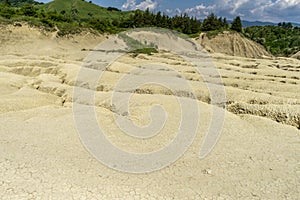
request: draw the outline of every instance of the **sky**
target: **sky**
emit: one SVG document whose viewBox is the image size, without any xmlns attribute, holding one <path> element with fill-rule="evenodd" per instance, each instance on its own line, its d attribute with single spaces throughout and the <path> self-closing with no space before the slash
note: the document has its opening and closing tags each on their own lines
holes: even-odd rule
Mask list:
<svg viewBox="0 0 300 200">
<path fill-rule="evenodd" d="M 154 12 L 160 11 L 166 14 L 173 16 L 177 14 L 186 13 L 201 19 L 205 18 L 209 13 L 214 13 L 218 16 L 226 17 L 228 19 L 232 19 L 239 15 L 243 20 L 254 21 L 283 22 L 283 21 L 300 23 L 300 0 L 92 0 L 92 2 L 101 6 L 108 7 L 110 6 L 118 8 L 122 10 L 134 10 L 139 9 L 144 10 L 148 8 Z M 42 0 L 39 2 L 49 2 L 49 0 Z"/>
</svg>

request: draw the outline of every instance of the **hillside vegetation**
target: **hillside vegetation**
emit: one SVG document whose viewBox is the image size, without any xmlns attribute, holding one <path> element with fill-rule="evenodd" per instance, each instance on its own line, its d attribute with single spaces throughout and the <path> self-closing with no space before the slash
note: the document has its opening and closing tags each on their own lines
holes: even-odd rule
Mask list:
<svg viewBox="0 0 300 200">
<path fill-rule="evenodd" d="M 178 16 L 170 17 L 160 12 L 155 14 L 150 12 L 149 10 L 144 11 L 138 10 L 134 11 L 124 12 L 112 7 L 104 8 L 83 0 L 55 0 L 46 4 L 38 4 L 29 0 L 21 6 L 17 7 L 9 0 L 5 0 L 0 5 L 0 17 L 1 21 L 9 22 L 20 21 L 27 21 L 34 25 L 44 26 L 47 28 L 52 28 L 57 27 L 62 35 L 79 31 L 83 28 L 91 28 L 101 32 L 115 33 L 132 28 L 141 27 L 158 27 L 172 29 L 187 34 L 197 36 L 200 31 L 209 31 L 219 29 L 225 30 L 229 28 L 226 18 L 218 18 L 213 14 L 210 15 L 202 22 L 185 14 Z M 242 25 L 238 23 L 238 26 L 231 26 L 234 27 L 238 27 Z M 238 31 L 241 29 L 235 29 Z"/>
<path fill-rule="evenodd" d="M 0 2 L 5 3 L 3 4 L 8 4 L 12 6 L 18 7 L 22 6 L 27 3 L 30 4 L 34 4 L 38 5 L 39 4 L 44 4 L 42 3 L 36 2 L 33 0 L 0 0 Z"/>
<path fill-rule="evenodd" d="M 116 9 L 111 9 L 105 8 L 83 0 L 55 0 L 53 1 L 48 3 L 41 6 L 41 10 L 42 9 L 47 12 L 54 12 L 69 16 L 75 20 L 88 20 L 92 18 L 97 18 L 97 19 L 113 21 L 114 20 L 118 20 L 124 18 L 128 18 L 128 16 L 133 12 L 122 12 Z"/>
<path fill-rule="evenodd" d="M 274 55 L 281 56 L 289 56 L 294 54 L 300 51 L 300 27 L 294 27 L 289 23 L 279 23 L 278 26 L 265 26 L 263 27 L 259 26 L 249 27 L 245 29 L 245 35 L 249 38 L 261 44 L 270 52 Z"/>
</svg>

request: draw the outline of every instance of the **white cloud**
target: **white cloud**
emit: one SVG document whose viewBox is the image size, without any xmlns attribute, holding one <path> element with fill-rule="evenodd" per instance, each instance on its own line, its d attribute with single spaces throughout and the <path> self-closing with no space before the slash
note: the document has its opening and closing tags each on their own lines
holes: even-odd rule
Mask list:
<svg viewBox="0 0 300 200">
<path fill-rule="evenodd" d="M 206 6 L 202 4 L 201 4 L 191 8 L 187 8 L 183 10 L 177 8 L 173 10 L 171 9 L 167 9 L 166 12 L 167 14 L 172 15 L 180 15 L 186 13 L 190 16 L 196 16 L 198 18 L 203 18 L 209 15 L 210 13 L 215 12 L 215 10 L 216 6 L 214 5 Z"/>
<path fill-rule="evenodd" d="M 177 15 L 183 14 L 182 13 L 182 12 L 180 8 L 176 8 L 174 12 L 176 16 Z"/>
<path fill-rule="evenodd" d="M 233 1 L 232 4 L 233 7 L 231 11 L 230 9 L 230 14 L 235 15 L 239 15 L 239 12 L 238 11 L 241 7 L 242 6 L 250 1 L 248 0 L 235 0 L 237 1 Z M 228 4 L 231 5 L 231 4 L 232 3 Z"/>
<path fill-rule="evenodd" d="M 169 15 L 179 15 L 185 13 L 191 16 L 194 16 L 200 19 L 204 18 L 211 13 L 215 13 L 217 16 L 221 16 L 226 17 L 229 19 L 233 19 L 237 16 L 241 16 L 245 20 L 250 20 L 269 21 L 274 22 L 285 21 L 300 22 L 300 0 L 211 0 L 209 4 L 200 4 L 190 8 L 182 9 L 166 9 L 165 13 Z M 135 9 L 145 10 L 148 8 L 153 11 L 158 7 L 158 0 L 145 0 L 141 1 L 133 0 L 127 0 L 122 7 L 123 10 L 137 10 Z"/>
<path fill-rule="evenodd" d="M 256 7 L 252 8 L 250 12 L 255 16 L 259 16 L 267 20 L 272 21 L 291 21 L 300 22 L 300 0 L 278 0 L 274 2 L 271 1 L 270 0 L 268 4 L 262 5 L 260 7 Z"/>
<path fill-rule="evenodd" d="M 136 6 L 136 8 L 142 10 L 147 10 L 145 9 L 149 8 L 149 10 L 154 10 L 158 5 L 159 4 L 155 1 L 150 0 L 146 0 L 140 3 L 140 4 Z"/>
<path fill-rule="evenodd" d="M 183 11 L 191 16 L 194 16 L 198 18 L 202 18 L 205 17 L 211 13 L 215 12 L 216 11 L 215 8 L 216 10 L 216 5 L 212 5 L 206 6 L 202 4 L 198 5 L 192 8 L 188 8 Z"/>
<path fill-rule="evenodd" d="M 157 8 L 158 4 L 157 1 L 153 0 L 147 0 L 143 1 L 138 4 L 137 4 L 136 0 L 128 0 L 122 5 L 122 9 L 127 10 L 135 10 L 139 9 L 142 10 L 146 10 L 148 8 L 149 10 L 153 10 Z"/>
<path fill-rule="evenodd" d="M 136 6 L 136 0 L 128 0 L 122 5 L 122 9 L 127 10 L 128 10 L 133 7 Z"/>
<path fill-rule="evenodd" d="M 214 13 L 219 16 L 228 17 L 226 18 L 232 19 L 237 16 L 241 16 L 244 20 L 255 20 L 276 22 L 283 21 L 287 21 L 300 22 L 300 0 L 264 0 L 266 1 L 258 0 L 212 0 L 210 5 L 201 4 L 191 8 L 187 8 L 184 10 L 180 10 L 182 14 L 184 12 L 192 16 L 199 18 L 205 18 L 209 13 Z M 178 10 L 171 10 L 169 9 L 167 13 L 171 13 L 173 15 L 178 14 Z"/>
</svg>

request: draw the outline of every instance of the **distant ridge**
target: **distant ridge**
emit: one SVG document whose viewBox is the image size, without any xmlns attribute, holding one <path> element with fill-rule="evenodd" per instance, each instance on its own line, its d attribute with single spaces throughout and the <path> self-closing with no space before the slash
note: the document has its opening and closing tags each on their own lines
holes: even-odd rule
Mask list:
<svg viewBox="0 0 300 200">
<path fill-rule="evenodd" d="M 268 25 L 273 26 L 277 26 L 277 24 L 275 23 L 269 22 L 253 21 L 249 21 L 243 20 L 242 23 L 243 27 L 258 26 L 270 26 Z"/>
<path fill-rule="evenodd" d="M 257 26 L 277 26 L 278 24 L 279 23 L 268 22 L 256 21 L 252 21 L 242 20 L 242 24 L 244 28 L 245 27 L 246 29 L 246 27 Z M 296 26 L 300 27 L 300 24 L 298 23 L 292 23 L 293 26 Z M 231 24 L 231 21 L 230 22 Z"/>
</svg>

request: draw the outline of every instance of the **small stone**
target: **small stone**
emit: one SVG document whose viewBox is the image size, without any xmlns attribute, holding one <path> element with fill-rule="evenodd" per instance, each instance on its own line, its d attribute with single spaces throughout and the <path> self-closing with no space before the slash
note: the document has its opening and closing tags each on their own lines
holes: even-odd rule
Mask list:
<svg viewBox="0 0 300 200">
<path fill-rule="evenodd" d="M 212 174 L 212 170 L 210 169 L 206 169 L 202 171 L 204 172 L 202 173 L 210 175 Z"/>
<path fill-rule="evenodd" d="M 18 22 L 15 22 L 13 25 L 17 27 L 22 27 L 22 24 Z"/>
<path fill-rule="evenodd" d="M 122 116 L 128 116 L 130 114 L 128 112 L 124 112 L 123 111 Z"/>
</svg>

